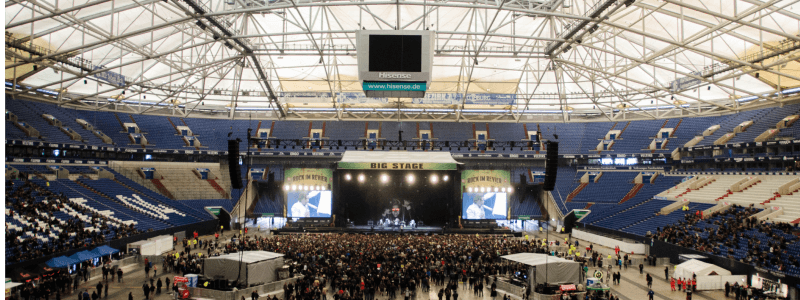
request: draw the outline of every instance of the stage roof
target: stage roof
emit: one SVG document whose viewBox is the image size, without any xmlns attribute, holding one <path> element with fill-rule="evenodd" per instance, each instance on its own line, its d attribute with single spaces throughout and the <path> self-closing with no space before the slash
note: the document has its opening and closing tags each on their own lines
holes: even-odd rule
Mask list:
<svg viewBox="0 0 800 300">
<path fill-rule="evenodd" d="M 346 151 L 337 166 L 341 169 L 373 169 L 396 170 L 455 170 L 458 162 L 454 160 L 449 152 L 387 151 Z"/>
</svg>

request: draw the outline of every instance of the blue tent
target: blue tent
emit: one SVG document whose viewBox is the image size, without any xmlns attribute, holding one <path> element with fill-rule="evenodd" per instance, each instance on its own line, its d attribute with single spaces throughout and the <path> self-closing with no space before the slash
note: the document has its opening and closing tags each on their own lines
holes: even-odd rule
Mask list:
<svg viewBox="0 0 800 300">
<path fill-rule="evenodd" d="M 46 262 L 46 263 L 49 267 L 56 268 L 64 268 L 70 266 L 70 265 L 79 263 L 80 262 L 72 258 L 64 256 L 60 256 L 51 259 Z"/>
<path fill-rule="evenodd" d="M 81 262 L 92 260 L 92 259 L 100 257 L 98 254 L 94 253 L 84 250 L 85 251 L 78 252 L 69 257 Z"/>
<path fill-rule="evenodd" d="M 91 251 L 101 257 L 106 256 L 119 252 L 120 251 L 116 249 L 108 246 L 107 245 L 103 245 L 103 246 L 98 247 Z"/>
</svg>

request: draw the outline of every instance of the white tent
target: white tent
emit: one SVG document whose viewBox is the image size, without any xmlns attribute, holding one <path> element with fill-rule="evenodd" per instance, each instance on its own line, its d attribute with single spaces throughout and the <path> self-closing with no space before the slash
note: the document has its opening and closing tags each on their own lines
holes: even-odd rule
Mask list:
<svg viewBox="0 0 800 300">
<path fill-rule="evenodd" d="M 732 275 L 731 272 L 719 266 L 703 262 L 695 259 L 692 259 L 676 266 L 673 276 L 675 278 L 691 278 L 696 274 L 697 286 L 697 290 L 712 290 L 725 288 L 724 287 L 725 282 L 730 282 L 731 284 L 742 279 L 746 278 L 746 275 Z"/>
<path fill-rule="evenodd" d="M 582 281 L 580 277 L 582 273 L 579 263 L 561 258 L 544 254 L 526 253 L 519 253 L 502 256 L 501 258 L 524 264 L 529 266 L 529 285 L 534 286 L 540 283 L 571 283 L 576 284 Z"/>
<path fill-rule="evenodd" d="M 218 276 L 227 280 L 239 280 L 249 286 L 273 282 L 277 280 L 277 276 L 276 271 L 282 267 L 284 262 L 282 258 L 284 254 L 265 251 L 245 251 L 242 253 L 233 253 L 216 257 L 210 257 L 204 260 L 204 276 L 211 278 L 216 278 Z"/>
</svg>

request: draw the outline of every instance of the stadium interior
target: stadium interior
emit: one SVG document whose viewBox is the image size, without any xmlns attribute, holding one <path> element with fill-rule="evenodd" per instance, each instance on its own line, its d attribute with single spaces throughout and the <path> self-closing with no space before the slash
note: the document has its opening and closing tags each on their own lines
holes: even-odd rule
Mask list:
<svg viewBox="0 0 800 300">
<path fill-rule="evenodd" d="M 747 286 L 753 273 L 787 286 L 781 299 L 799 299 L 800 279 L 800 122 L 800 7 L 796 1 L 607 0 L 455 1 L 265 1 L 154 1 L 102 0 L 94 1 L 6 1 L 5 160 L 5 267 L 8 275 L 104 245 L 125 252 L 131 243 L 161 236 L 211 235 L 227 229 L 244 239 L 243 228 L 276 236 L 305 234 L 470 235 L 523 239 L 545 232 L 574 236 L 577 231 L 624 243 L 649 245 L 644 255 L 676 266 L 684 254 L 702 255 L 709 262 L 748 275 Z M 421 91 L 375 90 L 365 79 L 360 34 L 366 32 L 431 32 L 431 49 L 425 50 L 426 34 L 422 34 L 422 73 L 428 72 Z M 387 44 L 380 51 L 391 52 L 395 45 Z"/>
</svg>

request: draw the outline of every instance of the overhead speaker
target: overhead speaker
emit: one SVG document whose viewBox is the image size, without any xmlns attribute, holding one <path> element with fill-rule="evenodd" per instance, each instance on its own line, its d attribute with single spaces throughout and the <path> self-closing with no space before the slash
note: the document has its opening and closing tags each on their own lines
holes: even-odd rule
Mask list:
<svg viewBox="0 0 800 300">
<path fill-rule="evenodd" d="M 239 140 L 228 140 L 228 156 L 229 170 L 231 182 L 231 187 L 235 189 L 239 189 L 243 188 L 241 176 L 241 172 L 239 162 Z"/>
<path fill-rule="evenodd" d="M 544 182 L 543 189 L 547 191 L 553 191 L 555 186 L 558 167 L 558 142 L 548 141 L 546 144 L 546 151 L 547 149 L 546 157 L 545 178 Z"/>
<path fill-rule="evenodd" d="M 269 172 L 268 175 L 268 181 L 266 181 L 270 184 L 274 183 L 275 179 L 275 175 L 274 172 Z"/>
</svg>

